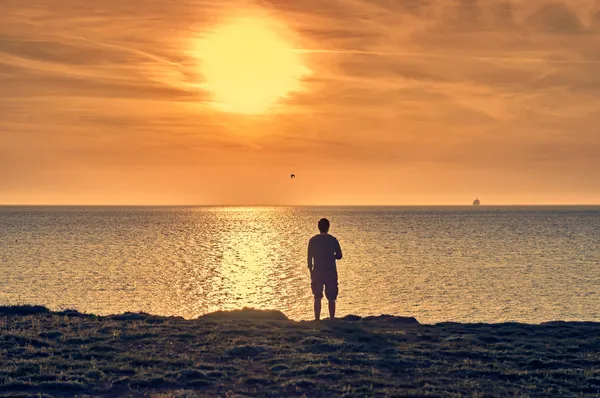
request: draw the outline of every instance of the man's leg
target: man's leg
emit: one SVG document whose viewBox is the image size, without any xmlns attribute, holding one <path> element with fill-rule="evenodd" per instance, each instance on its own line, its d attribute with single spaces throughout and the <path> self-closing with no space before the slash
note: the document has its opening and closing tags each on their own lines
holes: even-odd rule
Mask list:
<svg viewBox="0 0 600 398">
<path fill-rule="evenodd" d="M 336 302 L 338 295 L 339 291 L 338 286 L 337 276 L 329 280 L 325 285 L 325 295 L 328 300 L 329 308 L 330 319 L 334 319 L 336 310 Z"/>
<path fill-rule="evenodd" d="M 336 306 L 336 300 L 328 300 L 329 308 L 330 319 L 334 319 L 335 318 Z"/>
<path fill-rule="evenodd" d="M 321 298 L 319 297 L 315 297 L 314 300 L 314 310 L 315 320 L 320 320 L 321 306 Z"/>
<path fill-rule="evenodd" d="M 323 283 L 318 280 L 313 279 L 311 282 L 311 289 L 314 296 L 314 310 L 315 320 L 320 320 L 321 306 L 321 301 L 323 297 L 323 290 L 324 286 Z"/>
</svg>

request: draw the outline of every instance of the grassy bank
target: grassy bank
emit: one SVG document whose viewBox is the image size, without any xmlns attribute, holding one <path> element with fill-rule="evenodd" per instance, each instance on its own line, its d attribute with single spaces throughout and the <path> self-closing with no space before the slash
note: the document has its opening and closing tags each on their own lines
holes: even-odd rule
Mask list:
<svg viewBox="0 0 600 398">
<path fill-rule="evenodd" d="M 86 395 L 103 396 L 260 396 L 305 395 L 309 397 L 338 395 L 359 396 L 381 395 L 482 396 L 598 396 L 600 392 L 600 323 L 552 323 L 540 325 L 508 324 L 455 324 L 421 325 L 413 319 L 382 316 L 370 318 L 348 317 L 338 321 L 294 322 L 277 312 L 240 311 L 233 313 L 216 313 L 193 321 L 136 314 L 100 317 L 73 312 L 51 313 L 43 307 L 0 307 L 0 395 L 67 396 Z"/>
</svg>

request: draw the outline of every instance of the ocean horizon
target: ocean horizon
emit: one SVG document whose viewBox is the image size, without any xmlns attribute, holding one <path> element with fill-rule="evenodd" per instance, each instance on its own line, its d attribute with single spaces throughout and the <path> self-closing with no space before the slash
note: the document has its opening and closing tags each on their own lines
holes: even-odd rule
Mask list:
<svg viewBox="0 0 600 398">
<path fill-rule="evenodd" d="M 589 205 L 411 206 L 212 206 L 1 205 L 0 210 L 0 266 L 4 277 L 0 284 L 0 305 L 39 304 L 54 310 L 70 309 L 102 315 L 127 312 L 140 312 L 194 318 L 213 311 L 249 307 L 280 310 L 293 319 L 303 320 L 312 318 L 312 299 L 306 260 L 307 240 L 317 232 L 316 223 L 321 216 L 331 219 L 331 234 L 339 239 L 345 256 L 338 264 L 340 291 L 337 308 L 340 316 L 351 314 L 363 316 L 386 314 L 415 317 L 422 323 L 453 322 L 516 322 L 537 323 L 554 320 L 581 321 L 600 321 L 600 273 L 600 206 Z"/>
</svg>

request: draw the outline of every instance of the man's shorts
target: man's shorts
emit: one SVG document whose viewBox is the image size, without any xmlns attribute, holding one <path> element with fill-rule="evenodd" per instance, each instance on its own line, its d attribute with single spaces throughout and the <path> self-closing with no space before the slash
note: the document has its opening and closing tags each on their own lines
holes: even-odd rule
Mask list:
<svg viewBox="0 0 600 398">
<path fill-rule="evenodd" d="M 316 300 L 317 299 L 323 299 L 323 290 L 325 290 L 325 295 L 328 300 L 336 300 L 339 292 L 337 276 L 333 275 L 334 276 L 317 277 L 313 276 L 311 283 L 312 292 Z"/>
</svg>

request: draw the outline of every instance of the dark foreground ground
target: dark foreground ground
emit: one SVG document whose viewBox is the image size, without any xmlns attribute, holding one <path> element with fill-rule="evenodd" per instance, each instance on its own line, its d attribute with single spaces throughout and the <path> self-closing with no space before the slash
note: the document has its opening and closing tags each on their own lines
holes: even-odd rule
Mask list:
<svg viewBox="0 0 600 398">
<path fill-rule="evenodd" d="M 222 396 L 424 396 L 600 396 L 600 323 L 552 323 L 540 325 L 508 324 L 456 324 L 420 325 L 412 318 L 379 317 L 369 318 L 348 317 L 339 321 L 294 322 L 277 312 L 240 311 L 233 313 L 218 313 L 191 321 L 138 314 L 99 317 L 72 312 L 50 313 L 43 307 L 0 307 L 0 396 L 146 396 L 169 397 Z"/>
</svg>

